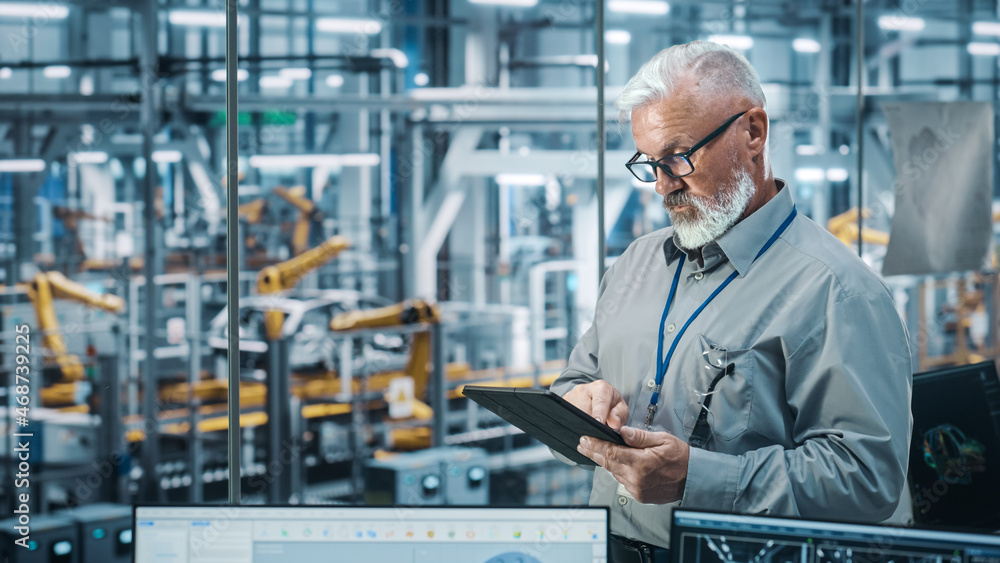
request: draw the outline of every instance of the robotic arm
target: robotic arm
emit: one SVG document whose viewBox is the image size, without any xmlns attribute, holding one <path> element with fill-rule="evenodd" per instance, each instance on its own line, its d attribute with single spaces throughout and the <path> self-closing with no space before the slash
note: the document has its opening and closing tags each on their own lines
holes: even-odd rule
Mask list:
<svg viewBox="0 0 1000 563">
<path fill-rule="evenodd" d="M 263 295 L 274 294 L 291 289 L 307 274 L 325 264 L 351 245 L 347 238 L 339 236 L 334 236 L 318 246 L 284 262 L 262 269 L 258 275 L 257 284 L 258 293 Z M 272 310 L 265 313 L 265 325 L 267 337 L 272 340 L 280 337 L 284 318 L 280 311 Z"/>
<path fill-rule="evenodd" d="M 308 247 L 312 222 L 322 220 L 322 214 L 316 207 L 315 203 L 306 196 L 306 186 L 296 186 L 289 188 L 278 186 L 272 189 L 274 193 L 298 209 L 299 216 L 295 223 L 292 240 L 292 246 L 293 254 L 297 256 L 302 254 Z"/>
<path fill-rule="evenodd" d="M 58 272 L 39 272 L 27 286 L 27 293 L 35 310 L 39 328 L 43 335 L 43 347 L 53 353 L 55 362 L 59 367 L 66 381 L 78 381 L 84 378 L 83 367 L 78 358 L 68 353 L 65 341 L 60 331 L 53 303 L 54 299 L 63 299 L 76 301 L 90 307 L 97 308 L 113 313 L 120 313 L 124 308 L 124 301 L 117 296 L 92 292 L 82 285 L 70 280 Z"/>
<path fill-rule="evenodd" d="M 436 324 L 440 322 L 440 310 L 436 304 L 418 299 L 411 299 L 398 304 L 377 309 L 345 312 L 331 319 L 330 328 L 334 331 L 343 331 L 368 328 L 390 327 L 421 323 Z M 426 389 L 431 358 L 431 343 L 430 332 L 425 330 L 414 334 L 409 360 L 405 371 L 414 379 L 414 395 L 420 398 Z"/>
</svg>

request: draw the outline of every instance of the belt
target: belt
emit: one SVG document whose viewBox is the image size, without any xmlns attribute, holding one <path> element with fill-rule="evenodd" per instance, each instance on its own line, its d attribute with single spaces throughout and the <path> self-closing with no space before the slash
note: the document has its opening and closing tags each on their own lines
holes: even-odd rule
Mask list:
<svg viewBox="0 0 1000 563">
<path fill-rule="evenodd" d="M 610 535 L 611 563 L 670 563 L 670 553 L 669 549 L 616 535 Z"/>
</svg>

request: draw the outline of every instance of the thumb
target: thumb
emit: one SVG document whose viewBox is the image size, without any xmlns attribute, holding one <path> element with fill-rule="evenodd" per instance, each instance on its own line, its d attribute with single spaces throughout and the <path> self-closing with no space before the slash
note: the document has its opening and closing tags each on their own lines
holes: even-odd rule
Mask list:
<svg viewBox="0 0 1000 563">
<path fill-rule="evenodd" d="M 636 448 L 645 448 L 657 446 L 664 444 L 667 440 L 664 432 L 653 432 L 626 426 L 621 428 L 620 433 L 627 445 Z"/>
</svg>

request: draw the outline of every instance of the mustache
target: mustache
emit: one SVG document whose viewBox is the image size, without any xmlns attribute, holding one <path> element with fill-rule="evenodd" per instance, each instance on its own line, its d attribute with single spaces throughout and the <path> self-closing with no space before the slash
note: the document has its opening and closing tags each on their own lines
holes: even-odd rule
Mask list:
<svg viewBox="0 0 1000 563">
<path fill-rule="evenodd" d="M 668 210 L 671 207 L 682 205 L 695 205 L 694 198 L 686 191 L 675 191 L 677 192 L 672 192 L 663 197 L 663 207 Z"/>
</svg>

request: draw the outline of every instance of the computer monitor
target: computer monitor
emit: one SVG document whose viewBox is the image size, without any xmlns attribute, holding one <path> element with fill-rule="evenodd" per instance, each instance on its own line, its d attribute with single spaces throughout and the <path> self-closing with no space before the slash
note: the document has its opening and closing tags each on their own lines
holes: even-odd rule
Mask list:
<svg viewBox="0 0 1000 563">
<path fill-rule="evenodd" d="M 924 524 L 990 530 L 1000 529 L 1000 412 L 1000 384 L 994 362 L 987 362 L 939 370 L 914 375 L 912 402 L 913 426 L 909 466 L 909 484 L 913 499 L 913 511 L 916 522 Z"/>
<path fill-rule="evenodd" d="M 992 563 L 1000 560 L 1000 536 L 982 534 L 832 522 L 764 516 L 747 516 L 680 509 L 675 509 L 672 514 L 671 557 L 673 563 L 977 563 Z"/>
<path fill-rule="evenodd" d="M 304 563 L 309 562 L 366 563 L 384 562 L 397 563 L 505 563 L 515 561 L 523 563 L 608 563 L 609 511 L 604 507 L 526 507 L 522 508 L 460 507 L 238 506 L 202 506 L 139 506 L 134 509 L 134 562 L 237 563 Z"/>
</svg>

